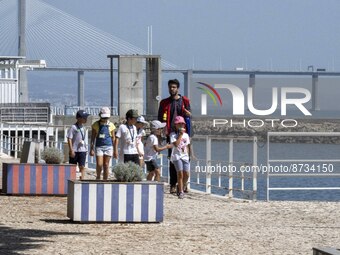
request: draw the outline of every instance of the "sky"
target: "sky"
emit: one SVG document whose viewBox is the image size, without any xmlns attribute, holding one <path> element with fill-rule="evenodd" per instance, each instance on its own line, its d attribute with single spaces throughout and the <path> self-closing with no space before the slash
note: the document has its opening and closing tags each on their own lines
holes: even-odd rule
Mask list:
<svg viewBox="0 0 340 255">
<path fill-rule="evenodd" d="M 47 3 L 96 27 L 131 43 L 147 51 L 147 27 L 152 25 L 153 31 L 153 54 L 159 54 L 165 59 L 183 68 L 206 69 L 232 69 L 239 67 L 250 69 L 281 70 L 307 70 L 308 65 L 312 65 L 316 68 L 325 68 L 331 71 L 340 71 L 340 65 L 340 1 L 336 0 L 245 0 L 136 0 L 126 0 L 122 1 L 114 0 L 43 0 Z"/>
<path fill-rule="evenodd" d="M 246 70 L 305 71 L 311 66 L 329 71 L 340 71 L 340 0 L 334 0 L 173 0 L 169 1 L 159 0 L 39 0 L 83 21 L 96 28 L 94 32 L 104 32 L 117 37 L 147 51 L 147 35 L 148 25 L 153 27 L 153 54 L 159 54 L 164 59 L 183 69 L 215 69 L 232 70 L 238 67 Z M 108 65 L 107 54 L 115 54 L 115 52 L 107 52 L 106 48 L 97 46 L 96 38 L 103 33 L 91 33 L 87 30 L 82 30 L 82 22 L 75 22 L 70 18 L 57 12 L 42 12 L 41 16 L 35 15 L 45 8 L 37 9 L 36 1 L 32 1 L 28 11 L 32 27 L 27 34 L 27 42 L 33 42 L 35 47 L 28 47 L 28 51 L 41 53 L 36 59 L 47 59 L 47 66 L 54 66 L 52 60 L 65 67 L 68 59 L 77 64 L 81 64 L 74 56 L 83 56 L 85 64 L 92 63 L 90 56 Z M 55 73 L 29 72 L 29 91 L 34 100 L 44 100 L 51 97 L 61 104 L 76 104 L 77 72 L 58 72 L 58 80 Z M 109 103 L 109 74 L 104 72 L 99 74 L 85 73 L 85 97 L 90 105 L 94 103 L 105 105 Z M 338 110 L 338 99 L 340 78 L 328 78 L 324 83 L 320 78 L 320 102 L 322 109 Z M 0 41 L 0 46 L 7 45 L 17 51 L 16 21 L 14 0 L 8 0 L 12 5 L 13 19 L 8 18 L 6 8 L 0 9 L 4 20 L 14 27 L 7 28 L 6 22 L 0 23 L 0 30 L 5 33 L 13 32 L 12 40 L 6 35 L 6 40 Z M 183 75 L 179 73 L 162 73 L 163 89 L 161 97 L 168 96 L 166 85 L 168 79 L 176 78 L 183 82 Z M 292 86 L 300 83 L 298 79 L 287 79 L 283 81 L 270 81 L 269 88 L 279 83 L 283 86 Z M 258 88 L 264 88 L 269 81 L 262 81 L 256 76 L 256 84 Z M 310 77 L 305 76 L 303 86 L 311 89 Z M 248 83 L 247 76 L 238 84 L 245 90 Z M 93 103 L 93 93 L 99 93 L 103 93 L 99 97 Z M 65 102 L 54 96 L 56 94 L 65 99 Z M 64 50 L 61 58 L 54 57 Z M 114 45 L 110 40 L 109 46 Z M 105 40 L 101 37 L 98 41 Z M 100 48 L 103 52 L 97 52 Z"/>
</svg>

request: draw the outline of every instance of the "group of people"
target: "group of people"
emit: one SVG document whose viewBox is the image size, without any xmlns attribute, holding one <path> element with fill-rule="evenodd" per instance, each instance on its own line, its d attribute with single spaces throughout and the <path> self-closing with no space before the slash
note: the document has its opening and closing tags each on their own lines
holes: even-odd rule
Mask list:
<svg viewBox="0 0 340 255">
<path fill-rule="evenodd" d="M 184 192 L 188 192 L 187 184 L 190 171 L 190 158 L 191 154 L 190 139 L 190 119 L 191 115 L 190 102 L 188 98 L 179 94 L 180 82 L 176 79 L 168 81 L 169 97 L 161 101 L 158 112 L 158 119 L 150 122 L 150 134 L 145 141 L 146 132 L 144 128 L 147 123 L 144 118 L 138 114 L 137 110 L 131 109 L 126 112 L 125 123 L 120 125 L 117 130 L 114 124 L 110 120 L 111 113 L 109 107 L 103 107 L 100 111 L 99 115 L 100 119 L 92 124 L 92 129 L 90 147 L 90 156 L 96 156 L 96 179 L 100 180 L 103 171 L 103 179 L 107 181 L 109 174 L 109 163 L 112 156 L 116 159 L 125 163 L 130 161 L 143 167 L 145 162 L 148 173 L 147 180 L 151 180 L 160 181 L 160 167 L 157 161 L 157 155 L 162 151 L 168 149 L 168 156 L 170 160 L 170 193 L 176 193 L 181 200 L 184 196 Z M 86 154 L 88 150 L 85 140 L 85 132 L 84 125 L 89 114 L 82 110 L 79 110 L 76 115 L 77 122 L 70 128 L 67 135 L 69 148 L 69 162 L 72 164 L 78 164 L 81 174 L 80 180 L 85 178 L 85 168 Z M 163 145 L 160 143 L 162 135 L 166 136 L 167 144 Z"/>
</svg>

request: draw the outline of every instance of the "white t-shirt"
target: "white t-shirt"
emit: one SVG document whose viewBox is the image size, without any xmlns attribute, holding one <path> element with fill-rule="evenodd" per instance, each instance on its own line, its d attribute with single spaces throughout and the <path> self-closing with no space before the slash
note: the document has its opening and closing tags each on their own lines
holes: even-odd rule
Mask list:
<svg viewBox="0 0 340 255">
<path fill-rule="evenodd" d="M 84 127 L 76 124 L 75 124 L 71 126 L 71 127 L 68 131 L 67 138 L 68 138 L 72 140 L 72 145 L 74 152 L 87 152 L 87 146 L 85 142 L 85 135 L 86 131 Z"/>
<path fill-rule="evenodd" d="M 137 147 L 136 148 L 137 142 L 137 130 L 135 126 L 133 125 L 128 127 L 126 124 L 121 124 L 123 125 L 120 125 L 116 134 L 116 137 L 118 137 L 122 143 L 123 153 L 126 154 L 138 154 Z"/>
<path fill-rule="evenodd" d="M 142 141 L 143 137 L 147 134 L 146 133 L 144 129 L 140 129 L 136 132 L 138 132 L 137 135 L 137 146 L 140 153 L 144 154 L 144 145 Z"/>
<path fill-rule="evenodd" d="M 149 161 L 156 158 L 158 154 L 158 152 L 154 150 L 154 145 L 158 145 L 158 137 L 153 134 L 151 134 L 147 139 L 145 144 L 145 148 L 144 159 L 145 161 Z"/>
<path fill-rule="evenodd" d="M 175 161 L 180 159 L 189 160 L 188 148 L 187 147 L 190 143 L 190 139 L 187 133 L 184 133 L 182 136 L 180 143 L 176 146 L 173 147 L 171 157 L 171 161 Z M 178 136 L 177 132 L 171 132 L 170 135 L 170 143 L 172 144 L 177 140 Z"/>
</svg>

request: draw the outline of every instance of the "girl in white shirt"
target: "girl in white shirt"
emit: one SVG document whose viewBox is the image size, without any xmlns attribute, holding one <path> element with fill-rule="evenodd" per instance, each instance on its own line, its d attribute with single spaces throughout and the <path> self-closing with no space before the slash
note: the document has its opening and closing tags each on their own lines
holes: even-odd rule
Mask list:
<svg viewBox="0 0 340 255">
<path fill-rule="evenodd" d="M 184 118 L 180 116 L 176 116 L 174 122 L 176 131 L 170 133 L 170 142 L 173 146 L 171 158 L 171 161 L 174 165 L 176 169 L 177 173 L 178 193 L 178 197 L 183 200 L 184 196 L 184 190 L 186 191 L 187 187 L 187 183 L 189 178 L 190 172 L 190 163 L 189 159 L 190 151 L 190 146 L 189 148 L 190 140 L 189 136 L 186 132 L 185 127 L 185 122 Z"/>
</svg>

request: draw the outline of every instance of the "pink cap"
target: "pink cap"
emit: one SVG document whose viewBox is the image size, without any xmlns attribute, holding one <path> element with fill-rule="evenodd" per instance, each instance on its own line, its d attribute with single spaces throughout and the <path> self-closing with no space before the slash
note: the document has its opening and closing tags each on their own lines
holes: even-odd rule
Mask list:
<svg viewBox="0 0 340 255">
<path fill-rule="evenodd" d="M 174 122 L 174 124 L 178 124 L 183 123 L 181 124 L 186 124 L 184 118 L 181 116 L 176 116 Z"/>
</svg>

